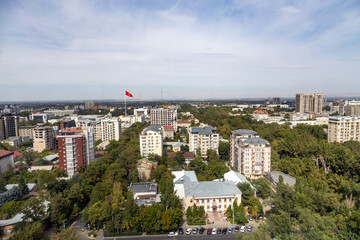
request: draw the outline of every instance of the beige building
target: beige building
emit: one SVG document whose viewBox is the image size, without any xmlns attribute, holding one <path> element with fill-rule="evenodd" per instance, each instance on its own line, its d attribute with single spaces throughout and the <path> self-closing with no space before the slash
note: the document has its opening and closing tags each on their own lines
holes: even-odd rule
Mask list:
<svg viewBox="0 0 360 240">
<path fill-rule="evenodd" d="M 0 116 L 0 140 L 3 140 L 8 138 L 11 137 L 19 136 L 19 118 L 18 116 L 6 115 L 4 116 Z"/>
<path fill-rule="evenodd" d="M 322 112 L 323 98 L 323 94 L 321 93 L 313 93 L 303 94 L 297 93 L 296 96 L 296 107 L 295 111 L 298 113 L 308 113 L 321 114 Z"/>
<path fill-rule="evenodd" d="M 231 166 L 247 177 L 256 177 L 268 174 L 271 168 L 271 147 L 268 141 L 260 138 L 257 132 L 250 130 L 243 129 L 239 129 L 231 132 L 230 139 L 230 160 Z"/>
<path fill-rule="evenodd" d="M 352 140 L 355 141 L 360 141 L 360 117 L 329 117 L 328 130 L 328 141 L 331 142 L 336 142 L 340 143 Z"/>
<path fill-rule="evenodd" d="M 197 149 L 200 149 L 201 155 L 201 157 L 207 157 L 207 150 L 211 149 L 217 152 L 218 154 L 219 140 L 219 135 L 216 128 L 210 126 L 206 126 L 201 128 L 199 127 L 194 127 L 190 128 L 189 137 L 189 151 L 192 152 L 196 153 Z"/>
<path fill-rule="evenodd" d="M 155 108 L 150 110 L 150 121 L 151 125 L 171 126 L 172 127 L 175 129 L 177 129 L 177 109 L 175 108 Z"/>
<path fill-rule="evenodd" d="M 45 127 L 37 127 L 33 129 L 33 133 L 34 141 L 33 145 L 34 151 L 41 152 L 46 148 L 53 150 L 55 147 L 55 135 L 52 127 L 48 126 L 43 126 Z"/>
<path fill-rule="evenodd" d="M 163 155 L 163 131 L 161 126 L 159 125 L 150 125 L 149 127 L 145 128 L 142 132 L 139 137 L 140 139 L 140 150 L 141 156 L 146 157 L 150 154 L 155 154 L 161 156 Z"/>
<path fill-rule="evenodd" d="M 348 116 L 360 116 L 360 105 L 347 105 L 344 107 L 345 113 L 345 115 Z"/>
<path fill-rule="evenodd" d="M 29 136 L 31 140 L 32 139 L 34 138 L 34 134 L 33 131 L 36 126 L 22 126 L 20 127 L 19 128 L 19 136 L 24 137 L 28 136 L 28 138 Z"/>
</svg>

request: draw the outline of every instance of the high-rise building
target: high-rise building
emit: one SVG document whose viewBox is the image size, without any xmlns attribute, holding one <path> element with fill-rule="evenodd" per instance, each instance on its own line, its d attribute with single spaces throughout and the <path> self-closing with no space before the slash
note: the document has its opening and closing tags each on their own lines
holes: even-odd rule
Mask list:
<svg viewBox="0 0 360 240">
<path fill-rule="evenodd" d="M 60 135 L 57 136 L 58 147 L 59 155 L 59 161 L 60 169 L 66 171 L 69 177 L 71 177 L 78 173 L 82 172 L 85 170 L 88 163 L 87 151 L 88 145 L 87 147 L 86 135 L 82 129 L 70 128 L 72 129 L 65 129 L 60 131 Z"/>
<path fill-rule="evenodd" d="M 144 129 L 139 136 L 140 142 L 140 150 L 141 156 L 146 157 L 148 157 L 149 154 L 153 154 L 161 156 L 163 155 L 163 136 L 162 127 L 159 125 L 150 125 L 150 126 Z"/>
<path fill-rule="evenodd" d="M 155 108 L 150 110 L 150 119 L 151 125 L 171 126 L 172 127 L 175 129 L 177 129 L 177 125 L 176 127 L 177 121 L 177 109 L 175 108 Z"/>
<path fill-rule="evenodd" d="M 86 101 L 88 102 L 85 102 L 85 109 L 88 110 L 92 110 L 94 106 L 94 102 L 90 101 Z"/>
<path fill-rule="evenodd" d="M 201 128 L 199 127 L 194 127 L 190 128 L 189 137 L 189 151 L 192 152 L 196 153 L 197 149 L 200 149 L 201 157 L 207 157 L 207 150 L 211 149 L 217 152 L 218 154 L 219 140 L 219 135 L 216 128 L 210 126 L 206 126 Z"/>
<path fill-rule="evenodd" d="M 87 164 L 88 164 L 95 159 L 94 148 L 95 150 L 95 139 L 94 128 L 91 126 L 87 126 L 89 127 L 81 127 L 81 128 L 83 131 L 85 137 L 86 145 L 86 152 Z"/>
<path fill-rule="evenodd" d="M 121 136 L 121 119 L 115 118 L 117 119 L 103 119 L 100 121 L 101 133 L 101 139 L 103 142 L 108 141 L 115 140 L 119 140 Z"/>
<path fill-rule="evenodd" d="M 69 128 L 76 127 L 76 125 L 75 120 L 60 120 L 62 121 L 58 121 L 58 130 L 65 129 L 65 128 Z"/>
<path fill-rule="evenodd" d="M 352 140 L 355 141 L 360 141 L 360 117 L 351 117 L 345 116 L 347 117 L 329 117 L 328 126 L 328 141 L 331 142 L 336 142 L 340 143 Z"/>
<path fill-rule="evenodd" d="M 55 135 L 52 127 L 48 126 L 45 126 L 41 127 L 37 127 L 33 129 L 33 136 L 34 140 L 33 145 L 34 151 L 41 152 L 45 149 L 47 148 L 51 150 L 53 150 L 55 147 Z"/>
<path fill-rule="evenodd" d="M 360 116 L 360 105 L 348 105 L 344 106 L 344 111 L 346 116 Z"/>
<path fill-rule="evenodd" d="M 281 98 L 279 97 L 274 97 L 272 103 L 273 104 L 281 104 Z"/>
<path fill-rule="evenodd" d="M 242 174 L 248 177 L 255 177 L 267 174 L 270 172 L 271 166 L 271 147 L 268 141 L 260 138 L 257 132 L 250 130 L 243 129 L 239 129 L 231 132 L 230 139 L 230 162 L 232 167 L 236 169 Z"/>
<path fill-rule="evenodd" d="M 19 136 L 24 137 L 28 136 L 31 140 L 32 139 L 34 138 L 34 134 L 33 131 L 36 126 L 20 126 L 19 129 Z"/>
<path fill-rule="evenodd" d="M 18 116 L 14 116 L 11 114 L 7 114 L 0 117 L 0 140 L 3 140 L 8 138 L 11 137 L 19 136 L 19 118 Z"/>
<path fill-rule="evenodd" d="M 323 94 L 321 93 L 313 93 L 303 94 L 297 93 L 296 96 L 296 107 L 295 111 L 298 113 L 309 113 L 320 114 L 322 113 L 323 99 Z"/>
</svg>

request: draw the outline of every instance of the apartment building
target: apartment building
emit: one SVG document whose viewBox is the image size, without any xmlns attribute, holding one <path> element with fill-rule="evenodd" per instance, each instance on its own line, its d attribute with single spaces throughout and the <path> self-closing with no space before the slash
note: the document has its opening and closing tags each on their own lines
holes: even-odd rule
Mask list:
<svg viewBox="0 0 360 240">
<path fill-rule="evenodd" d="M 347 117 L 329 117 L 328 128 L 328 141 L 331 142 L 336 142 L 340 143 L 352 140 L 355 141 L 360 141 L 360 117 L 351 117 L 345 116 Z"/>
<path fill-rule="evenodd" d="M 231 166 L 247 177 L 256 177 L 270 173 L 271 165 L 271 147 L 268 141 L 260 138 L 257 132 L 250 130 L 243 129 L 239 129 L 231 132 L 230 139 L 230 162 Z"/>
<path fill-rule="evenodd" d="M 161 156 L 163 155 L 163 131 L 161 126 L 159 125 L 150 125 L 149 127 L 145 128 L 142 132 L 139 137 L 140 139 L 140 150 L 141 156 L 146 157 L 150 154 L 155 154 Z"/>
<path fill-rule="evenodd" d="M 90 101 L 86 101 L 88 102 L 85 102 L 84 106 L 85 104 L 84 108 L 87 110 L 89 110 L 93 109 L 94 105 L 94 102 Z"/>
<path fill-rule="evenodd" d="M 104 142 L 114 140 L 119 140 L 121 136 L 121 120 L 117 118 L 115 119 L 102 119 L 100 122 L 100 126 L 97 126 L 95 127 L 95 131 L 101 131 L 101 140 Z"/>
<path fill-rule="evenodd" d="M 46 148 L 53 150 L 55 147 L 55 135 L 52 127 L 48 126 L 45 126 L 41 127 L 35 127 L 33 130 L 33 138 L 34 140 L 33 145 L 34 151 L 41 152 Z"/>
<path fill-rule="evenodd" d="M 192 152 L 196 153 L 197 149 L 200 149 L 201 155 L 201 157 L 207 157 L 207 150 L 211 149 L 217 152 L 218 154 L 219 140 L 219 135 L 216 128 L 210 126 L 206 126 L 201 128 L 199 127 L 194 127 L 190 128 L 189 137 L 189 151 Z"/>
<path fill-rule="evenodd" d="M 61 130 L 59 135 L 57 137 L 58 142 L 59 160 L 60 169 L 66 171 L 69 177 L 71 177 L 85 170 L 87 166 L 94 158 L 94 145 L 93 130 L 91 127 L 85 129 L 73 128 Z"/>
<path fill-rule="evenodd" d="M 323 94 L 321 93 L 311 93 L 303 94 L 297 93 L 296 96 L 296 102 L 295 111 L 298 113 L 309 113 L 320 114 L 322 113 L 323 99 Z"/>
<path fill-rule="evenodd" d="M 0 140 L 9 139 L 7 138 L 12 137 L 19 136 L 19 118 L 18 116 L 14 116 L 11 114 L 5 114 L 7 115 L 0 116 Z"/>
<path fill-rule="evenodd" d="M 177 109 L 175 108 L 155 108 L 150 110 L 150 121 L 151 125 L 171 126 L 172 127 L 175 129 L 177 129 Z"/>
<path fill-rule="evenodd" d="M 47 123 L 46 122 L 54 117 L 54 114 L 50 113 L 34 113 L 36 114 L 29 115 L 29 120 L 36 121 L 42 121 L 43 123 Z"/>
<path fill-rule="evenodd" d="M 344 106 L 345 115 L 348 116 L 360 116 L 360 105 L 348 105 Z"/>
<path fill-rule="evenodd" d="M 32 139 L 34 138 L 34 134 L 33 131 L 36 126 L 22 126 L 20 127 L 19 128 L 19 136 L 24 137 L 30 137 L 28 138 Z"/>
</svg>

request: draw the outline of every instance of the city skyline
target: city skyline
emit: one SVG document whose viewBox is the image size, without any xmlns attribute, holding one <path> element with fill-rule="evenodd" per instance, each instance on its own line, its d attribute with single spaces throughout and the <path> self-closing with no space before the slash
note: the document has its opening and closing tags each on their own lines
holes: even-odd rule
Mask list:
<svg viewBox="0 0 360 240">
<path fill-rule="evenodd" d="M 222 99 L 276 96 L 293 99 L 296 93 L 322 92 L 325 96 L 357 96 L 360 87 L 359 74 L 360 3 L 356 1 L 305 1 L 289 4 L 282 1 L 98 1 L 39 1 L 35 2 L 2 0 L 0 6 L 0 83 L 1 88 L 0 101 L 51 101 L 93 99 L 123 99 L 125 89 L 134 94 L 135 99 L 161 99 L 160 92 L 162 87 L 163 99 Z"/>
</svg>

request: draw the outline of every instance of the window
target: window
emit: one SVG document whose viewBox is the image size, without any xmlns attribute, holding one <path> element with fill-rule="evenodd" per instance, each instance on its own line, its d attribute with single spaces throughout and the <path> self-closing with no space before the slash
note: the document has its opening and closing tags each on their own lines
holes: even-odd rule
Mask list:
<svg viewBox="0 0 360 240">
<path fill-rule="evenodd" d="M 193 203 L 193 200 L 191 198 L 190 203 Z"/>
</svg>

